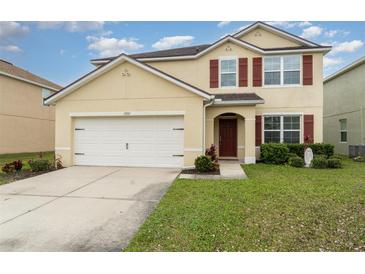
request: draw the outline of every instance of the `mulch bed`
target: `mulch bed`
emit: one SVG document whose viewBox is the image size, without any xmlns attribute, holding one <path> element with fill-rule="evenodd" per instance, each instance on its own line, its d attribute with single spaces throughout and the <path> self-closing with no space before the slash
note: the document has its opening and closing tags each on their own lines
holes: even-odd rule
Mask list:
<svg viewBox="0 0 365 274">
<path fill-rule="evenodd" d="M 194 168 L 195 169 L 186 169 L 182 170 L 181 174 L 191 174 L 208 175 L 220 175 L 220 171 L 219 169 L 214 171 L 206 172 L 200 172 Z"/>
<path fill-rule="evenodd" d="M 10 174 L 2 174 L 4 179 L 6 179 L 6 183 L 14 182 L 15 181 L 24 179 L 36 176 L 50 172 L 57 170 L 55 169 L 50 169 L 52 170 L 45 171 L 33 172 L 30 170 L 24 170 Z"/>
</svg>

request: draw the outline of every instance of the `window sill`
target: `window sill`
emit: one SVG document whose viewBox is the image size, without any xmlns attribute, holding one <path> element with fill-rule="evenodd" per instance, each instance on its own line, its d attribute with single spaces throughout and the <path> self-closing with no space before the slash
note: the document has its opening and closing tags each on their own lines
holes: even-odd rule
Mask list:
<svg viewBox="0 0 365 274">
<path fill-rule="evenodd" d="M 264 85 L 261 87 L 270 89 L 273 88 L 299 88 L 304 86 L 302 85 L 298 84 L 300 85 Z"/>
</svg>

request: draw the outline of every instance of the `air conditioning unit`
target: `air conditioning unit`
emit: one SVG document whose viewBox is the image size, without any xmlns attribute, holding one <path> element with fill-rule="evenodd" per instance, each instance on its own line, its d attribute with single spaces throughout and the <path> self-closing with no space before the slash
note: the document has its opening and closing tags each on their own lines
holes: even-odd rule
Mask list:
<svg viewBox="0 0 365 274">
<path fill-rule="evenodd" d="M 363 156 L 365 157 L 365 144 L 361 144 L 363 145 L 349 145 L 349 155 L 350 157 Z"/>
</svg>

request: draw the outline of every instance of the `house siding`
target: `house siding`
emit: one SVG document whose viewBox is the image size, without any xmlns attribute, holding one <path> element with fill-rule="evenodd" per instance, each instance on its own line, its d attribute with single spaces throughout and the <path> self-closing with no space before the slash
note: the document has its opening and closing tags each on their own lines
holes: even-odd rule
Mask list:
<svg viewBox="0 0 365 274">
<path fill-rule="evenodd" d="M 54 106 L 43 106 L 42 101 L 42 88 L 19 80 L 4 76 L 0 76 L 0 154 L 11 153 L 29 152 L 54 151 L 54 137 L 55 121 Z"/>
<path fill-rule="evenodd" d="M 324 141 L 335 145 L 335 152 L 338 153 L 348 155 L 348 145 L 365 144 L 365 77 L 365 64 L 363 64 L 329 81 L 324 83 Z M 340 141 L 340 119 L 347 119 L 347 143 L 341 143 Z"/>
</svg>

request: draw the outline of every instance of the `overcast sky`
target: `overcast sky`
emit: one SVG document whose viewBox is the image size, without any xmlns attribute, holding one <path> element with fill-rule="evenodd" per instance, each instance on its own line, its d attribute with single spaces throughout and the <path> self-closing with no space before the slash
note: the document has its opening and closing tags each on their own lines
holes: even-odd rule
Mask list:
<svg viewBox="0 0 365 274">
<path fill-rule="evenodd" d="M 94 68 L 88 61 L 93 58 L 114 56 L 123 52 L 132 53 L 166 49 L 214 42 L 227 34 L 231 34 L 245 27 L 253 22 L 150 22 L 6 22 L 2 21 L 0 25 L 0 57 L 34 73 L 62 85 L 66 85 Z M 318 43 L 333 46 L 333 50 L 324 57 L 324 69 L 325 75 L 329 75 L 340 68 L 365 55 L 365 22 L 297 22 L 277 21 L 268 23 L 287 31 Z"/>
</svg>

